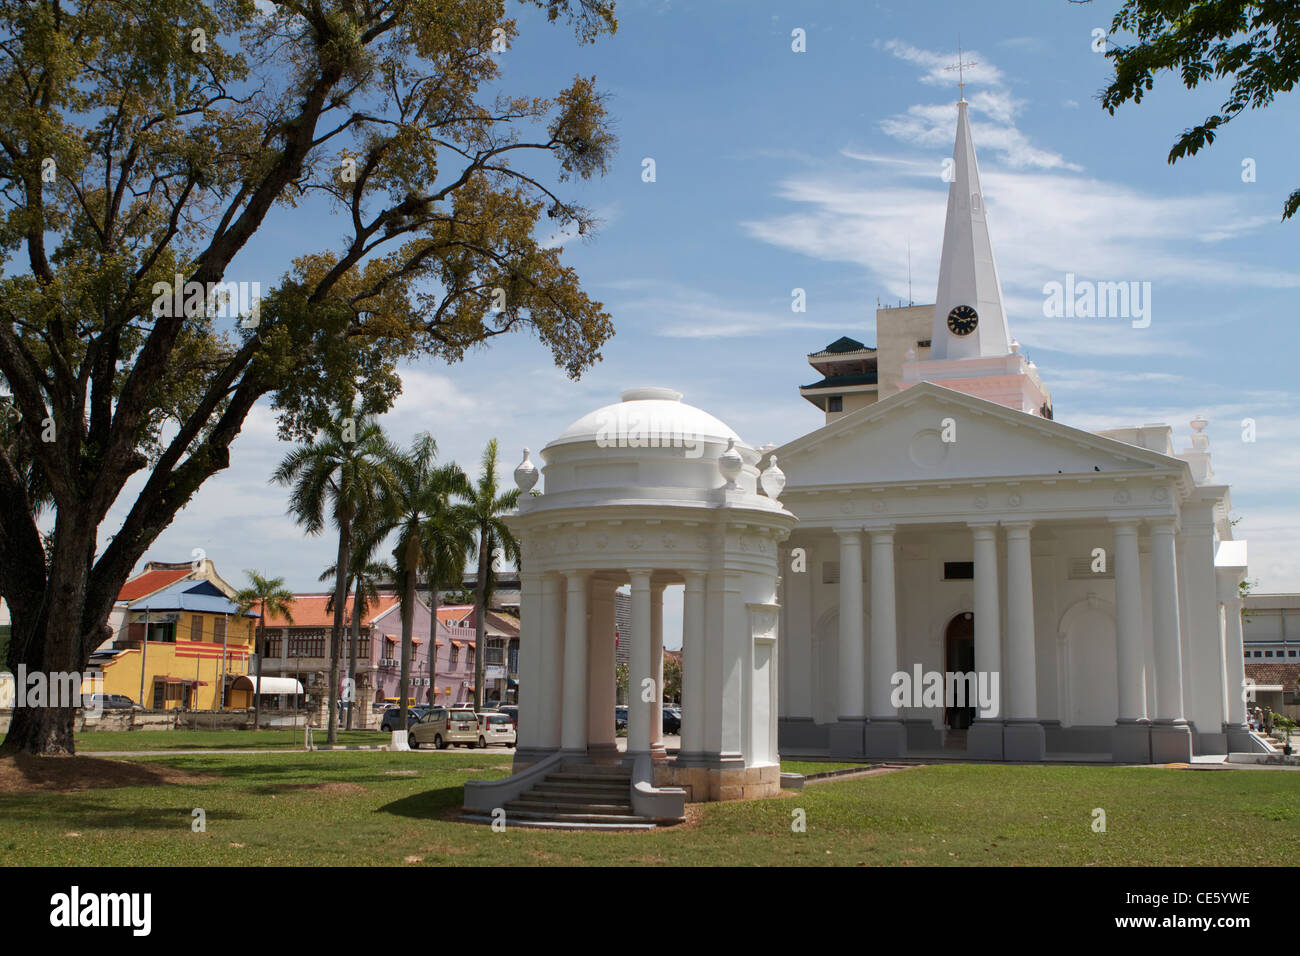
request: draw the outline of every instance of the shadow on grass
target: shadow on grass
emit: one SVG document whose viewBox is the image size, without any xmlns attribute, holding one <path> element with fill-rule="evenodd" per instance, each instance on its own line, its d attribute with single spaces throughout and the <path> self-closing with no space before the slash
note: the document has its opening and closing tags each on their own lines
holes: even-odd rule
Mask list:
<svg viewBox="0 0 1300 956">
<path fill-rule="evenodd" d="M 464 788 L 460 785 L 429 790 L 398 799 L 376 808 L 375 812 L 389 814 L 412 819 L 449 819 L 460 813 L 464 798 Z"/>
<path fill-rule="evenodd" d="M 54 824 L 78 832 L 89 830 L 191 830 L 193 806 L 144 808 L 138 807 L 113 808 L 90 802 L 63 798 L 52 804 L 48 801 L 25 801 L 6 800 L 0 803 L 0 810 L 7 821 L 33 821 L 47 826 Z M 252 814 L 224 811 L 219 814 L 208 815 L 208 822 L 252 819 Z"/>
</svg>

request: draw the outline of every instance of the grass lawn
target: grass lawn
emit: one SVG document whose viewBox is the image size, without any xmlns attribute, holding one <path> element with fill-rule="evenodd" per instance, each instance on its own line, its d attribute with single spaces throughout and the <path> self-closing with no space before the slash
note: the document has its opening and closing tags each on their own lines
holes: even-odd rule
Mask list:
<svg viewBox="0 0 1300 956">
<path fill-rule="evenodd" d="M 259 755 L 199 754 L 141 758 L 110 768 L 122 786 L 77 790 L 13 790 L 25 771 L 4 768 L 10 789 L 0 793 L 0 864 L 180 865 L 551 864 L 805 864 L 1290 865 L 1300 856 L 1300 773 L 1281 771 L 1199 771 L 1157 768 L 943 765 L 816 785 L 769 800 L 691 806 L 689 824 L 649 833 L 570 833 L 506 828 L 505 833 L 455 821 L 465 779 L 505 776 L 511 759 L 505 754 L 446 755 L 375 752 L 291 753 Z M 807 833 L 791 832 L 792 810 L 806 812 Z M 1107 833 L 1093 832 L 1093 808 L 1106 810 Z M 206 812 L 206 832 L 191 832 L 192 811 Z"/>
<path fill-rule="evenodd" d="M 303 749 L 303 730 L 278 729 L 254 731 L 248 730 L 177 730 L 96 731 L 77 734 L 76 747 L 78 752 L 214 749 Z M 383 745 L 389 742 L 391 734 L 370 730 L 339 730 L 338 745 Z M 320 745 L 326 744 L 327 735 L 324 730 L 313 730 L 313 743 Z"/>
</svg>

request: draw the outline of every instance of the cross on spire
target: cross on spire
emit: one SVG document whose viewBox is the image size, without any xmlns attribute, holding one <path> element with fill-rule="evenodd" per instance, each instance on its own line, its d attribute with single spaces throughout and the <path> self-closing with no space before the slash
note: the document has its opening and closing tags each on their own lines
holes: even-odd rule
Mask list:
<svg viewBox="0 0 1300 956">
<path fill-rule="evenodd" d="M 964 69 L 979 65 L 975 61 L 964 61 L 962 58 L 962 51 L 959 37 L 958 46 L 958 59 L 956 64 L 943 68 L 949 72 L 956 70 L 959 75 L 959 102 L 964 102 Z"/>
</svg>

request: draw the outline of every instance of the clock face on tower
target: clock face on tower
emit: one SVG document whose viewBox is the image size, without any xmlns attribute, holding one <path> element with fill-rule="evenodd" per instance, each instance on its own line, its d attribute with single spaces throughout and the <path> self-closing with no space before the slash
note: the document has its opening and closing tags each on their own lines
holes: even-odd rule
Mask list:
<svg viewBox="0 0 1300 956">
<path fill-rule="evenodd" d="M 968 305 L 959 305 L 951 310 L 947 318 L 947 326 L 954 335 L 963 336 L 968 335 L 974 331 L 978 324 L 978 315 L 975 309 Z"/>
</svg>

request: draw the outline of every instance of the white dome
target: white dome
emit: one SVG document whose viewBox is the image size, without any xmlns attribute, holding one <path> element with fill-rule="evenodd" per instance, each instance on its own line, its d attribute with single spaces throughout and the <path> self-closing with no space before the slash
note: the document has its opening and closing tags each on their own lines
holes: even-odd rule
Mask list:
<svg viewBox="0 0 1300 956">
<path fill-rule="evenodd" d="M 639 447 L 644 448 L 681 447 L 683 441 L 719 442 L 725 445 L 728 439 L 734 439 L 738 447 L 747 447 L 736 432 L 716 417 L 694 406 L 681 402 L 682 394 L 670 388 L 641 387 L 623 391 L 620 402 L 604 406 L 581 417 L 568 426 L 548 447 L 575 442 L 596 442 L 604 447 Z"/>
</svg>

